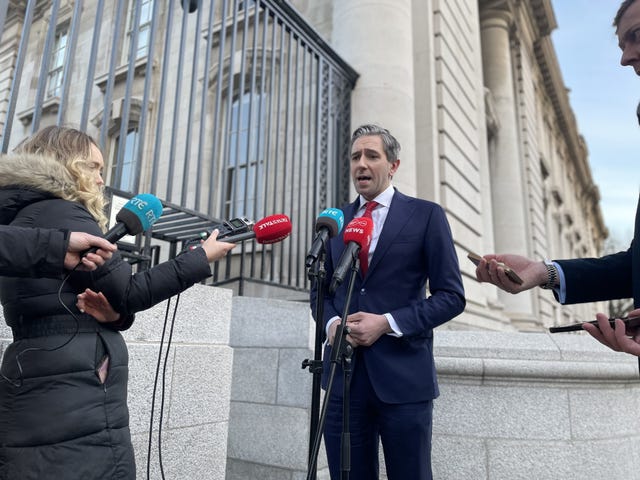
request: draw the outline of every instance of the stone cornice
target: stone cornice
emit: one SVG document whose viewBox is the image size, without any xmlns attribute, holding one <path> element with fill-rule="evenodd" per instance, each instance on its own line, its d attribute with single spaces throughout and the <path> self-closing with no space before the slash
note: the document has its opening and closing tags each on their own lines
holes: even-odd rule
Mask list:
<svg viewBox="0 0 640 480">
<path fill-rule="evenodd" d="M 588 158 L 588 150 L 584 139 L 579 133 L 575 117 L 569 101 L 568 93 L 562 77 L 560 68 L 553 44 L 549 36 L 544 36 L 535 41 L 533 46 L 536 59 L 543 81 L 545 92 L 553 107 L 559 129 L 563 133 L 563 137 L 567 147 L 568 155 L 567 161 L 573 162 L 583 190 L 592 192 L 596 192 L 598 188 L 594 185 Z M 606 236 L 607 231 L 600 210 L 596 209 L 598 213 L 595 220 L 597 228 L 601 234 Z M 592 200 L 597 204 L 599 195 Z M 537 3 L 547 2 L 545 0 L 541 0 Z"/>
<path fill-rule="evenodd" d="M 529 3 L 535 23 L 537 27 L 539 36 L 548 36 L 557 26 L 556 20 L 551 3 L 551 0 L 530 0 Z"/>
</svg>

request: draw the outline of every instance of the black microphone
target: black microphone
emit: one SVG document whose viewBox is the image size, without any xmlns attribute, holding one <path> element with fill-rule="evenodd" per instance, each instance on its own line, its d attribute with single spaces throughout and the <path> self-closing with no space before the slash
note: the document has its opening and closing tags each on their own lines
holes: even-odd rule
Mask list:
<svg viewBox="0 0 640 480">
<path fill-rule="evenodd" d="M 316 221 L 315 230 L 317 234 L 314 239 L 311 247 L 306 257 L 306 267 L 308 268 L 315 263 L 326 244 L 327 240 L 336 236 L 341 232 L 344 224 L 344 214 L 340 209 L 328 208 L 321 212 Z"/>
<path fill-rule="evenodd" d="M 359 253 L 362 248 L 368 248 L 370 243 L 373 229 L 373 222 L 371 218 L 367 217 L 359 217 L 354 219 L 346 226 L 343 238 L 346 246 L 334 272 L 328 293 L 333 294 L 342 283 L 357 258 Z"/>
<path fill-rule="evenodd" d="M 200 4 L 201 0 L 182 0 L 181 3 L 182 8 L 189 13 L 194 13 L 192 12 L 196 11 Z"/>
</svg>

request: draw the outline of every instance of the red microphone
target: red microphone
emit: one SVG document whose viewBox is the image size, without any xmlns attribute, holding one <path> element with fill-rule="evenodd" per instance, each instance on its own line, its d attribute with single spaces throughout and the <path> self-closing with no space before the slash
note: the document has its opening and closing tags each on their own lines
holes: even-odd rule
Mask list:
<svg viewBox="0 0 640 480">
<path fill-rule="evenodd" d="M 357 258 L 359 253 L 362 248 L 368 248 L 370 243 L 373 230 L 373 222 L 371 218 L 365 217 L 359 217 L 353 219 L 347 226 L 344 231 L 343 238 L 346 245 L 345 249 L 334 271 L 331 284 L 328 293 L 333 294 L 341 284 Z"/>
<path fill-rule="evenodd" d="M 283 214 L 274 214 L 266 217 L 256 222 L 251 231 L 246 232 L 233 235 L 218 237 L 218 240 L 231 243 L 236 243 L 255 238 L 256 242 L 260 244 L 270 244 L 280 242 L 289 236 L 292 230 L 292 226 L 289 217 Z"/>
</svg>

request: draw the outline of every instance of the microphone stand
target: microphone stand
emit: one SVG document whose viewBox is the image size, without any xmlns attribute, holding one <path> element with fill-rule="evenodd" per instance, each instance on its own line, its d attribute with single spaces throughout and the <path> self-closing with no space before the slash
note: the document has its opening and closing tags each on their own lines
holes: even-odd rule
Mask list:
<svg viewBox="0 0 640 480">
<path fill-rule="evenodd" d="M 312 383 L 312 391 L 310 421 L 309 442 L 309 452 L 308 465 L 310 478 L 315 480 L 317 471 L 315 463 L 312 459 L 314 441 L 318 428 L 320 405 L 321 382 L 322 366 L 322 351 L 325 334 L 323 321 L 324 305 L 324 280 L 326 276 L 325 261 L 325 250 L 324 247 L 318 260 L 309 268 L 308 277 L 313 283 L 314 277 L 317 286 L 316 309 L 314 356 L 313 360 L 305 359 L 302 363 L 303 369 L 308 367 L 310 372 L 313 376 Z"/>
<path fill-rule="evenodd" d="M 340 462 L 341 466 L 341 480 L 348 480 L 349 476 L 351 461 L 350 435 L 349 426 L 350 418 L 349 418 L 351 367 L 353 350 L 353 346 L 346 341 L 349 330 L 346 324 L 348 313 L 356 276 L 359 270 L 360 264 L 356 251 L 352 265 L 343 314 L 340 324 L 337 328 L 332 348 L 330 373 L 319 422 L 310 456 L 308 474 L 305 480 L 313 480 L 315 475 L 318 454 L 326 417 L 328 402 L 332 389 L 339 356 L 341 358 L 343 370 L 343 413 Z M 322 318 L 317 316 L 316 323 Z"/>
</svg>

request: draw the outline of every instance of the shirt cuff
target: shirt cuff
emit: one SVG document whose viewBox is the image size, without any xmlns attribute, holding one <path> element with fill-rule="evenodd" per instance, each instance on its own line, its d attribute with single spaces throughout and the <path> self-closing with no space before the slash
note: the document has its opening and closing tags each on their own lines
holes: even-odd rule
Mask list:
<svg viewBox="0 0 640 480">
<path fill-rule="evenodd" d="M 325 331 L 326 337 L 328 340 L 329 333 L 329 329 L 332 324 L 336 321 L 340 321 L 342 317 L 336 316 L 328 320 L 326 325 L 325 327 Z"/>
<path fill-rule="evenodd" d="M 390 328 L 394 331 L 392 332 L 387 334 L 387 335 L 395 337 L 401 337 L 404 335 L 403 334 L 394 318 L 393 317 L 390 313 L 386 313 L 383 315 L 387 318 Z"/>
<path fill-rule="evenodd" d="M 559 280 L 559 287 L 554 288 L 553 290 L 556 294 L 558 296 L 558 300 L 560 304 L 565 304 L 566 298 L 566 285 L 565 276 L 563 271 L 560 265 L 556 262 L 551 262 L 556 268 L 558 272 Z"/>
</svg>

